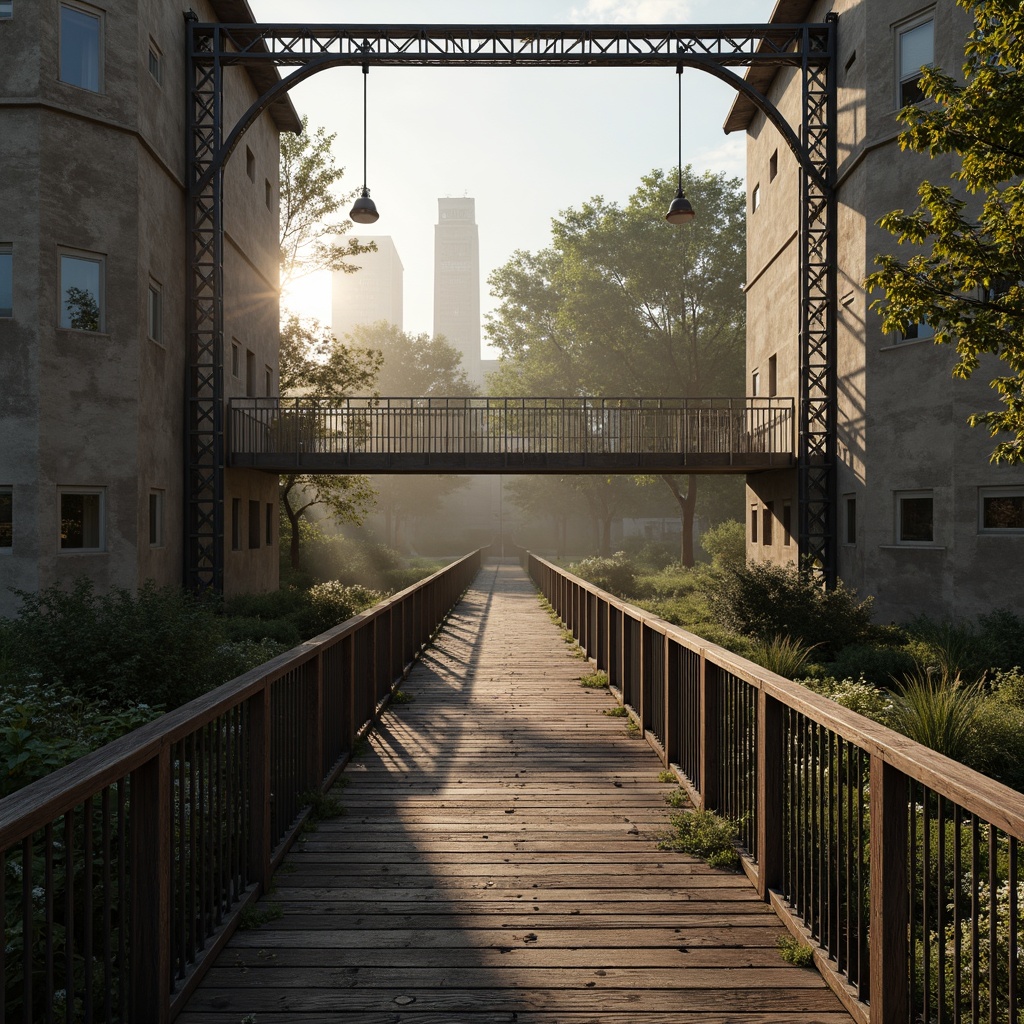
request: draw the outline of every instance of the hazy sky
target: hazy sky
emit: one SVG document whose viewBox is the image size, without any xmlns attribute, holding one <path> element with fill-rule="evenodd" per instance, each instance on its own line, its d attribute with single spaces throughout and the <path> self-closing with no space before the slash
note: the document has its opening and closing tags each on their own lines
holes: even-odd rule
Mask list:
<svg viewBox="0 0 1024 1024">
<path fill-rule="evenodd" d="M 676 75 L 673 69 L 522 69 L 371 68 L 369 79 L 368 185 L 381 217 L 368 231 L 393 237 L 405 268 L 405 330 L 432 331 L 433 236 L 439 196 L 475 197 L 481 247 L 482 309 L 493 306 L 485 278 L 517 249 L 537 250 L 548 244 L 551 218 L 595 195 L 624 202 L 647 171 L 675 166 L 677 147 Z M 292 0 L 286 7 L 270 0 L 249 0 L 258 20 L 294 22 L 393 24 L 488 23 L 694 24 L 724 20 L 737 23 L 765 22 L 775 0 L 331 0 Z M 346 168 L 345 185 L 354 189 L 362 183 L 362 80 L 358 67 L 324 71 L 292 90 L 292 100 L 311 125 L 337 134 L 335 157 Z M 698 170 L 743 175 L 743 137 L 721 132 L 734 92 L 710 76 L 690 69 L 683 78 L 683 161 Z M 310 278 L 300 283 L 289 303 L 300 311 L 330 321 L 329 280 Z"/>
</svg>

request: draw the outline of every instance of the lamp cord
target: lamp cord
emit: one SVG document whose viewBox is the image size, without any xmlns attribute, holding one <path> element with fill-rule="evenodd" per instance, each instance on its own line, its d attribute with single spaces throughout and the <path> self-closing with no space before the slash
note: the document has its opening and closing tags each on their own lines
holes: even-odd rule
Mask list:
<svg viewBox="0 0 1024 1024">
<path fill-rule="evenodd" d="M 367 112 L 367 86 L 369 67 L 368 63 L 362 66 L 363 73 L 364 91 L 364 126 L 364 179 L 363 188 L 364 194 L 367 190 Z"/>
<path fill-rule="evenodd" d="M 683 69 L 681 65 L 677 67 L 678 91 L 678 114 L 677 118 L 678 138 L 678 156 L 677 171 L 678 177 L 677 182 L 679 191 L 682 191 L 681 157 L 682 155 L 682 128 L 681 124 L 682 110 L 682 77 Z"/>
</svg>

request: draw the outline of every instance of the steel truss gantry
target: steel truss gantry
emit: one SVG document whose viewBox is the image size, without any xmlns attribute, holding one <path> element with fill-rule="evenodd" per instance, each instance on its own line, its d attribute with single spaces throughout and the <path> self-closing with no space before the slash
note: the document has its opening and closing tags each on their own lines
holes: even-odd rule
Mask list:
<svg viewBox="0 0 1024 1024">
<path fill-rule="evenodd" d="M 726 82 L 750 100 L 778 130 L 801 166 L 800 279 L 800 392 L 798 398 L 799 550 L 832 586 L 836 577 L 836 166 L 836 18 L 831 14 L 825 23 L 782 25 L 611 26 L 497 25 L 248 25 L 187 23 L 188 99 L 189 298 L 191 311 L 187 396 L 186 581 L 193 589 L 222 591 L 224 559 L 224 473 L 225 461 L 223 361 L 223 176 L 225 163 L 243 134 L 271 104 L 282 99 L 293 86 L 326 68 L 344 66 L 652 67 L 697 68 Z M 224 69 L 237 66 L 292 69 L 269 85 L 236 124 L 225 126 L 223 111 Z M 796 130 L 740 70 L 761 65 L 794 69 L 802 79 L 802 121 Z"/>
</svg>

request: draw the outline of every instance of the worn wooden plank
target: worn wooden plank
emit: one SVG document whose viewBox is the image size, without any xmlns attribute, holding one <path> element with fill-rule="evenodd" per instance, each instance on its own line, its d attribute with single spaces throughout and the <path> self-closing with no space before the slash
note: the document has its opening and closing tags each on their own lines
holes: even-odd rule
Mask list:
<svg viewBox="0 0 1024 1024">
<path fill-rule="evenodd" d="M 486 571 L 402 688 L 414 699 L 387 712 L 367 752 L 344 772 L 349 785 L 337 791 L 348 812 L 297 843 L 276 880 L 273 902 L 282 915 L 259 928 L 236 934 L 178 1020 L 233 1023 L 249 1012 L 266 1022 L 366 1024 L 490 1024 L 628 1024 L 726 1021 L 736 1024 L 836 1024 L 850 1019 L 816 973 L 783 963 L 774 945 L 782 929 L 742 873 L 720 871 L 683 855 L 657 850 L 670 810 L 664 800 L 676 785 L 659 781 L 659 762 L 646 744 L 627 735 L 623 721 L 600 713 L 614 703 L 609 693 L 581 689 L 577 682 L 590 666 L 572 657 L 517 567 Z"/>
</svg>

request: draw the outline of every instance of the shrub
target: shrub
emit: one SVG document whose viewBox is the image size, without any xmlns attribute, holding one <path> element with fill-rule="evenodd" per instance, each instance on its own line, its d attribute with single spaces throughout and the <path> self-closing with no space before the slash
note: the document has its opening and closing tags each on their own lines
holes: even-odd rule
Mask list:
<svg viewBox="0 0 1024 1024">
<path fill-rule="evenodd" d="M 827 590 L 809 573 L 802 572 L 791 566 L 779 566 L 765 562 L 753 562 L 743 565 L 728 565 L 701 576 L 701 585 L 715 615 L 723 626 L 761 640 L 769 640 L 778 635 L 786 635 L 807 645 L 820 645 L 823 656 L 834 655 L 839 649 L 862 639 L 870 628 L 871 598 L 858 602 L 855 593 L 840 583 L 832 590 Z"/>
<path fill-rule="evenodd" d="M 892 700 L 887 691 L 877 688 L 861 677 L 857 679 L 845 678 L 838 680 L 834 677 L 829 676 L 819 679 L 811 678 L 800 680 L 801 684 L 814 691 L 833 700 L 847 709 L 883 724 L 889 724 L 892 710 Z"/>
<path fill-rule="evenodd" d="M 383 599 L 383 594 L 358 584 L 346 585 L 336 580 L 316 584 L 308 591 L 310 607 L 310 635 L 316 635 L 333 627 Z"/>
<path fill-rule="evenodd" d="M 894 678 L 901 678 L 913 672 L 916 666 L 915 659 L 909 651 L 902 647 L 884 646 L 874 646 L 870 644 L 851 644 L 838 652 L 832 662 L 827 666 L 829 674 L 839 679 L 850 678 L 862 678 L 873 685 L 884 687 L 889 686 Z"/>
<path fill-rule="evenodd" d="M 1024 665 L 1024 618 L 1009 609 L 1000 609 L 979 617 L 979 641 L 983 654 L 984 668 L 1005 670 Z"/>
<path fill-rule="evenodd" d="M 568 566 L 568 571 L 586 580 L 599 588 L 620 596 L 628 596 L 633 592 L 634 586 L 635 570 L 625 553 L 620 551 L 609 557 L 589 557 Z"/>
<path fill-rule="evenodd" d="M 656 573 L 667 567 L 672 567 L 674 562 L 678 566 L 680 554 L 679 545 L 668 542 L 652 541 L 642 537 L 636 537 L 623 540 L 623 548 L 638 571 Z"/>
<path fill-rule="evenodd" d="M 735 520 L 727 520 L 707 530 L 700 538 L 700 544 L 711 558 L 715 567 L 742 566 L 746 560 L 746 537 L 744 524 Z"/>
<path fill-rule="evenodd" d="M 760 641 L 754 645 L 749 656 L 751 660 L 774 673 L 792 679 L 804 668 L 814 648 L 803 644 L 800 640 L 780 635 L 766 641 Z"/>
<path fill-rule="evenodd" d="M 738 867 L 739 859 L 735 846 L 739 836 L 739 827 L 736 822 L 720 817 L 711 810 L 688 811 L 671 815 L 669 820 L 674 832 L 658 843 L 660 849 L 685 852 L 704 859 L 709 865 L 719 867 Z"/>
<path fill-rule="evenodd" d="M 966 762 L 974 749 L 976 731 L 982 712 L 983 693 L 977 684 L 964 684 L 958 676 L 951 676 L 946 673 L 923 670 L 905 679 L 894 693 L 891 720 L 892 727 L 914 740 L 951 758 Z"/>
<path fill-rule="evenodd" d="M 783 960 L 796 966 L 803 967 L 814 966 L 814 949 L 791 935 L 781 935 L 777 941 L 777 946 Z"/>
<path fill-rule="evenodd" d="M 666 599 L 679 597 L 693 592 L 697 586 L 696 575 L 694 571 L 677 563 L 663 568 L 657 572 L 635 576 L 633 595 L 643 598 Z"/>
<path fill-rule="evenodd" d="M 970 622 L 935 621 L 923 615 L 909 622 L 907 628 L 911 638 L 908 649 L 921 669 L 949 677 L 963 676 L 973 678 L 979 677 L 987 667 L 978 634 Z"/>
</svg>

